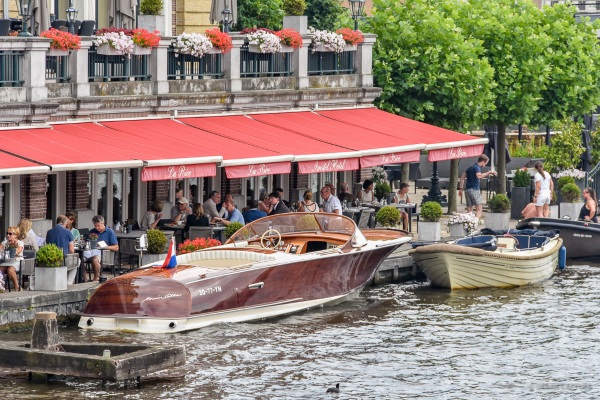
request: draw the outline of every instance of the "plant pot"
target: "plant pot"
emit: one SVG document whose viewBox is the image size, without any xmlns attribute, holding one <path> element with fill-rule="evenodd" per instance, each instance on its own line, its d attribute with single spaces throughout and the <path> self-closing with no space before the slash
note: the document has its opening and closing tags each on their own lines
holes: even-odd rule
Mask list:
<svg viewBox="0 0 600 400">
<path fill-rule="evenodd" d="M 269 53 L 262 53 L 260 50 L 260 49 L 259 45 L 255 45 L 251 44 L 248 47 L 248 51 L 251 53 L 267 54 L 271 54 Z"/>
<path fill-rule="evenodd" d="M 17 248 L 13 248 L 9 247 L 8 250 L 9 254 L 9 258 L 13 259 L 17 256 L 16 255 Z"/>
<path fill-rule="evenodd" d="M 559 217 L 559 206 L 557 205 L 550 205 L 549 208 L 550 212 L 549 217 L 552 218 L 558 219 Z"/>
<path fill-rule="evenodd" d="M 283 44 L 281 46 L 281 53 L 290 53 L 294 52 L 295 49 L 291 46 L 290 46 Z"/>
<path fill-rule="evenodd" d="M 133 53 L 131 54 L 136 55 L 150 55 L 152 52 L 152 48 L 150 47 L 146 48 L 138 45 L 134 45 Z"/>
<path fill-rule="evenodd" d="M 531 201 L 531 191 L 530 187 L 513 187 L 511 191 L 511 206 L 510 217 L 513 219 L 521 219 L 521 212 Z"/>
<path fill-rule="evenodd" d="M 221 54 L 222 52 L 222 50 L 216 47 L 214 47 L 205 54 Z"/>
<path fill-rule="evenodd" d="M 147 30 L 150 32 L 157 30 L 164 35 L 166 32 L 166 19 L 165 15 L 144 15 L 142 14 L 137 17 L 138 21 L 138 28 Z"/>
<path fill-rule="evenodd" d="M 116 56 L 120 56 L 124 54 L 124 52 L 120 50 L 118 50 L 107 44 L 103 44 L 103 45 L 97 47 L 96 51 L 98 55 Z"/>
<path fill-rule="evenodd" d="M 562 202 L 564 203 L 560 203 L 560 212 L 559 217 L 564 218 L 568 216 L 568 219 L 576 221 L 579 217 L 579 213 L 584 204 L 583 202 L 570 203 L 566 203 Z"/>
<path fill-rule="evenodd" d="M 449 232 L 451 237 L 456 238 L 461 238 L 466 236 L 467 235 L 467 231 L 462 224 L 453 224 L 449 226 Z"/>
<path fill-rule="evenodd" d="M 441 222 L 432 222 L 418 221 L 418 239 L 426 241 L 439 241 L 441 238 Z"/>
<path fill-rule="evenodd" d="M 357 49 L 357 45 L 346 44 L 344 50 L 345 52 L 352 51 L 356 51 Z"/>
<path fill-rule="evenodd" d="M 35 269 L 35 290 L 46 291 L 60 291 L 67 290 L 67 266 L 48 268 L 37 265 Z"/>
<path fill-rule="evenodd" d="M 98 241 L 99 240 L 89 240 L 90 249 L 92 249 L 90 250 L 96 249 Z"/>
<path fill-rule="evenodd" d="M 485 227 L 490 229 L 497 230 L 508 230 L 509 226 L 511 213 L 510 212 L 500 213 L 493 213 L 489 212 L 485 214 Z"/>
<path fill-rule="evenodd" d="M 47 52 L 47 56 L 59 57 L 60 56 L 68 56 L 69 54 L 69 50 L 65 50 L 59 49 L 50 48 Z"/>
</svg>

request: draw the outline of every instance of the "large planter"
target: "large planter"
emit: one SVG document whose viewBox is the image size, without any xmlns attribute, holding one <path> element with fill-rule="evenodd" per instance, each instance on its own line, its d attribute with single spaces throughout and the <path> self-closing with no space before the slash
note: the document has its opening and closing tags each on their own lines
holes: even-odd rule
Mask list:
<svg viewBox="0 0 600 400">
<path fill-rule="evenodd" d="M 521 212 L 531 201 L 530 194 L 531 196 L 531 191 L 530 187 L 513 187 L 511 191 L 511 205 L 510 218 L 515 219 L 521 219 Z"/>
<path fill-rule="evenodd" d="M 332 51 L 327 48 L 326 48 L 324 44 L 321 43 L 317 44 L 316 44 L 314 48 L 314 51 L 319 52 L 330 52 Z M 357 45 L 352 45 L 346 44 L 344 50 L 345 51 L 356 51 L 357 49 Z"/>
<path fill-rule="evenodd" d="M 568 217 L 568 219 L 573 220 L 577 220 L 579 216 L 580 211 L 584 204 L 583 202 L 569 203 L 564 203 L 564 202 L 559 204 L 560 208 L 560 213 L 559 217 L 562 218 Z"/>
<path fill-rule="evenodd" d="M 36 265 L 35 272 L 35 290 L 44 291 L 60 291 L 67 290 L 67 267 L 65 266 L 48 268 Z"/>
<path fill-rule="evenodd" d="M 248 50 L 250 53 L 271 54 L 275 54 L 273 53 L 261 53 L 259 45 L 248 44 Z M 294 51 L 294 48 L 290 46 L 281 44 L 281 48 L 280 53 L 290 53 Z"/>
<path fill-rule="evenodd" d="M 511 216 L 511 212 L 499 213 L 495 213 L 487 212 L 485 215 L 485 227 L 490 229 L 497 230 L 508 230 Z"/>
<path fill-rule="evenodd" d="M 134 45 L 133 53 L 131 54 L 136 55 L 150 55 L 152 52 L 152 48 L 150 47 L 143 47 L 138 45 Z"/>
<path fill-rule="evenodd" d="M 103 44 L 99 46 L 96 49 L 97 54 L 101 55 L 112 56 L 121 56 L 125 54 L 122 50 L 118 50 L 114 48 L 108 44 Z"/>
<path fill-rule="evenodd" d="M 426 241 L 439 241 L 441 238 L 441 222 L 432 222 L 418 221 L 418 239 Z"/>
<path fill-rule="evenodd" d="M 551 218 L 555 218 L 555 219 L 559 218 L 559 206 L 557 205 L 550 205 L 549 208 L 550 213 L 549 216 Z"/>
<path fill-rule="evenodd" d="M 461 238 L 466 236 L 467 235 L 467 231 L 462 224 L 453 224 L 449 226 L 449 232 L 451 237 L 454 238 Z"/>
<path fill-rule="evenodd" d="M 152 33 L 154 30 L 158 30 L 163 36 L 166 32 L 166 20 L 164 15 L 140 15 L 136 18 L 138 18 L 138 28 L 147 30 Z"/>
<path fill-rule="evenodd" d="M 49 48 L 46 55 L 49 56 L 57 57 L 62 56 L 68 56 L 69 54 L 69 50 L 65 50 L 59 49 Z"/>
</svg>

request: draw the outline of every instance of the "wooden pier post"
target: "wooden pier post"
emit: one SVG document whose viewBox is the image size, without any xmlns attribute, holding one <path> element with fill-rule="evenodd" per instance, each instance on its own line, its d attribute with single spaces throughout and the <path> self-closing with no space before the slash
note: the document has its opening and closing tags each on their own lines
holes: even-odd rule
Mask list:
<svg viewBox="0 0 600 400">
<path fill-rule="evenodd" d="M 31 344 L 31 348 L 53 351 L 60 351 L 61 349 L 59 343 L 58 328 L 56 316 L 56 312 L 36 312 L 35 317 L 32 334 Z"/>
</svg>

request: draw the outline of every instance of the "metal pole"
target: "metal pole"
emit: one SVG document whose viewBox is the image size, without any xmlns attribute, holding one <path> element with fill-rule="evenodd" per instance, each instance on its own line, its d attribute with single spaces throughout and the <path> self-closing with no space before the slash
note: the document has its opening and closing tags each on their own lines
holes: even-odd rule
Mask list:
<svg viewBox="0 0 600 400">
<path fill-rule="evenodd" d="M 521 142 L 522 140 L 523 128 L 522 124 L 519 124 L 518 127 L 518 141 Z"/>
<path fill-rule="evenodd" d="M 354 25 L 354 30 L 357 31 L 358 31 L 358 17 L 356 17 L 358 16 L 354 17 L 355 27 Z"/>
</svg>

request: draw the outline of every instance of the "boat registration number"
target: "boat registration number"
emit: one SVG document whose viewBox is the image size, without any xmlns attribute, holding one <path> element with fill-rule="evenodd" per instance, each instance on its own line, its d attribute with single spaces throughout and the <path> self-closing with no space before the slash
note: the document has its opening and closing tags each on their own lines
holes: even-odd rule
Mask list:
<svg viewBox="0 0 600 400">
<path fill-rule="evenodd" d="M 221 292 L 222 290 L 221 286 L 216 286 L 214 287 L 202 288 L 198 290 L 199 295 L 202 296 L 215 293 Z"/>
</svg>

